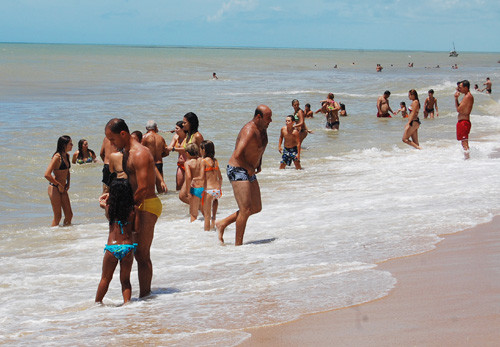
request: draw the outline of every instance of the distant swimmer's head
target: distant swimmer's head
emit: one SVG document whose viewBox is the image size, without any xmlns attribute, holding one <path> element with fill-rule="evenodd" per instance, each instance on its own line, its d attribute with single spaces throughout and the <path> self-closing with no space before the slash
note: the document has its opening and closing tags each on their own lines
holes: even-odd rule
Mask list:
<svg viewBox="0 0 500 347">
<path fill-rule="evenodd" d="M 434 95 L 434 90 L 432 89 L 431 88 L 428 92 L 429 95 Z"/>
<path fill-rule="evenodd" d="M 192 157 L 199 157 L 199 150 L 198 145 L 194 144 L 195 143 L 191 143 L 186 146 L 186 152 Z"/>
<path fill-rule="evenodd" d="M 332 99 L 334 99 L 334 94 L 333 93 L 329 93 L 327 98 L 330 99 L 334 100 Z"/>
<path fill-rule="evenodd" d="M 345 104 L 341 103 L 338 105 L 340 105 L 340 109 L 343 110 L 345 110 Z"/>
<path fill-rule="evenodd" d="M 385 96 L 388 97 L 392 94 L 391 93 L 389 90 L 386 90 L 384 93 Z"/>
<path fill-rule="evenodd" d="M 308 103 L 306 103 L 305 106 L 305 108 L 310 109 L 311 107 L 312 106 Z"/>
<path fill-rule="evenodd" d="M 406 103 L 403 101 L 401 102 L 400 103 L 401 108 L 402 107 L 406 107 Z"/>
<path fill-rule="evenodd" d="M 292 100 L 292 103 L 291 103 L 293 107 L 297 106 L 297 108 L 300 104 L 298 100 L 296 99 Z"/>
<path fill-rule="evenodd" d="M 146 130 L 148 131 L 153 130 L 157 130 L 158 126 L 157 128 L 157 123 L 153 120 L 148 120 L 147 124 L 146 125 Z"/>
<path fill-rule="evenodd" d="M 287 125 L 289 124 L 293 124 L 294 122 L 294 116 L 292 115 L 287 115 L 285 120 L 285 124 Z"/>
</svg>

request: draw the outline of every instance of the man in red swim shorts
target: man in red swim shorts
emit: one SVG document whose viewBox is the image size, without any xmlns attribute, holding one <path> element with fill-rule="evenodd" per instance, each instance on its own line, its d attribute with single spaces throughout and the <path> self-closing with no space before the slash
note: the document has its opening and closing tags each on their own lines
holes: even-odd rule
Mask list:
<svg viewBox="0 0 500 347">
<path fill-rule="evenodd" d="M 455 104 L 458 114 L 458 120 L 456 128 L 457 140 L 462 142 L 462 146 L 464 150 L 465 159 L 469 159 L 469 152 L 468 137 L 471 127 L 470 119 L 470 115 L 474 103 L 474 99 L 470 91 L 470 84 L 468 80 L 464 80 L 457 83 L 457 90 L 454 95 L 455 99 Z M 460 103 L 458 99 L 461 93 L 465 95 Z"/>
</svg>

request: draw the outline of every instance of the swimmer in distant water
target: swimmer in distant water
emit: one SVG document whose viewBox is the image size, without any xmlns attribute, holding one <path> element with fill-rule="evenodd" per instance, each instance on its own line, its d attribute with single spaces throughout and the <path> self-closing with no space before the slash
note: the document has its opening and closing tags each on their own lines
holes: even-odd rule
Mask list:
<svg viewBox="0 0 500 347">
<path fill-rule="evenodd" d="M 218 78 L 215 72 L 213 72 L 213 78 L 214 80 L 218 80 Z"/>
<path fill-rule="evenodd" d="M 90 149 L 89 148 L 87 140 L 83 139 L 81 139 L 78 143 L 78 150 L 73 154 L 72 161 L 73 164 L 77 164 L 92 163 L 96 161 L 96 155 L 94 151 Z"/>
<path fill-rule="evenodd" d="M 408 117 L 408 122 L 405 127 L 403 136 L 402 141 L 407 144 L 417 149 L 422 149 L 419 145 L 418 134 L 418 130 L 421 123 L 418 117 L 418 115 L 420 108 L 420 104 L 417 91 L 413 89 L 409 91 L 408 97 L 412 102 L 411 107 L 412 111 L 410 113 Z"/>
<path fill-rule="evenodd" d="M 302 169 L 300 162 L 300 156 L 301 152 L 300 139 L 299 132 L 293 127 L 294 119 L 292 115 L 286 117 L 285 123 L 286 125 L 281 129 L 280 133 L 278 150 L 282 154 L 282 158 L 279 169 L 285 169 L 286 166 L 290 166 L 293 161 L 296 169 L 298 170 Z M 283 139 L 284 141 L 284 149 L 282 149 Z"/>
<path fill-rule="evenodd" d="M 377 72 L 381 72 L 383 69 L 383 67 L 379 64 L 377 64 L 376 69 Z"/>
<path fill-rule="evenodd" d="M 428 92 L 428 96 L 425 101 L 424 104 L 424 118 L 430 117 L 431 119 L 434 118 L 434 108 L 436 112 L 436 117 L 439 116 L 437 101 L 437 100 L 434 96 L 434 91 L 435 90 L 431 89 Z"/>
<path fill-rule="evenodd" d="M 120 262 L 120 279 L 124 303 L 130 302 L 131 296 L 131 290 L 130 275 L 133 263 L 137 243 L 133 243 L 132 231 L 135 230 L 135 220 L 134 199 L 132 189 L 128 181 L 124 179 L 118 179 L 110 183 L 110 191 L 108 199 L 100 201 L 100 206 L 105 209 L 105 214 L 109 221 L 109 233 L 107 243 L 104 249 L 104 253 L 101 279 L 99 283 L 95 299 L 95 303 L 101 303 L 108 289 L 118 262 Z"/>
<path fill-rule="evenodd" d="M 400 101 L 400 109 L 396 112 L 396 116 L 400 111 L 403 118 L 407 118 L 408 116 L 406 104 L 403 100 L 401 103 Z"/>
<path fill-rule="evenodd" d="M 395 114 L 390 107 L 389 102 L 390 93 L 391 94 L 389 90 L 386 90 L 383 95 L 378 98 L 377 101 L 377 117 L 381 118 L 382 117 L 390 118 L 392 116 L 389 114 L 389 110 L 394 116 Z"/>
</svg>

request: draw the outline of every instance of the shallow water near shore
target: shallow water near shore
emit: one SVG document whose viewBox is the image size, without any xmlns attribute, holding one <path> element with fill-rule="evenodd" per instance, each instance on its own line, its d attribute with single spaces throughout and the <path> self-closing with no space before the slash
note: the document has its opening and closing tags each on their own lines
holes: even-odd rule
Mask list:
<svg viewBox="0 0 500 347">
<path fill-rule="evenodd" d="M 376 262 L 432 249 L 441 235 L 483 223 L 499 213 L 499 161 L 490 155 L 498 148 L 500 109 L 494 83 L 500 79 L 497 54 L 463 53 L 457 58 L 448 58 L 446 53 L 365 51 L 214 49 L 0 44 L 0 72 L 4 80 L 0 87 L 1 208 L 0 279 L 0 343 L 60 345 L 111 343 L 169 345 L 233 345 L 248 335 L 241 329 L 292 320 L 302 314 L 327 310 L 372 300 L 384 296 L 396 283 L 390 273 L 376 270 Z M 137 267 L 132 268 L 133 302 L 123 307 L 117 272 L 101 307 L 92 303 L 101 273 L 102 253 L 109 226 L 98 204 L 102 164 L 72 165 L 70 197 L 75 216 L 71 228 L 49 228 L 52 213 L 43 176 L 59 136 L 68 133 L 76 144 L 81 137 L 98 153 L 104 134 L 104 126 L 111 117 L 124 117 L 132 130 L 144 130 L 147 119 L 157 120 L 161 131 L 167 131 L 190 110 L 200 117 L 200 130 L 206 139 L 214 141 L 221 168 L 226 166 L 238 132 L 261 102 L 273 109 L 273 121 L 268 130 L 270 142 L 264 156 L 262 173 L 258 175 L 262 193 L 263 211 L 249 219 L 243 247 L 234 247 L 234 225 L 226 229 L 226 247 L 219 246 L 214 232 L 203 232 L 202 219 L 189 224 L 187 205 L 181 204 L 174 191 L 160 197 L 165 208 L 157 224 L 151 253 L 154 266 L 153 296 L 138 301 Z M 285 115 L 292 113 L 291 99 L 310 104 L 315 111 L 328 92 L 335 92 L 336 100 L 345 103 L 349 116 L 341 119 L 340 132 L 324 130 L 324 118 L 318 115 L 306 122 L 313 133 L 306 138 L 301 162 L 304 170 L 278 170 L 280 156 L 276 146 Z M 435 89 L 440 117 L 422 120 L 419 136 L 423 151 L 414 150 L 400 141 L 405 121 L 400 118 L 376 119 L 376 98 L 389 88 L 391 107 L 396 110 L 411 88 L 418 90 L 422 104 L 429 88 Z M 475 103 L 472 114 L 471 159 L 466 162 L 455 136 L 456 114 L 453 95 L 457 80 L 467 79 L 482 84 L 487 76 L 493 80 L 493 95 L 474 93 Z M 219 219 L 237 209 L 225 172 Z M 174 190 L 175 154 L 164 159 L 167 187 Z M 374 72 L 377 62 L 385 66 L 382 73 Z M 210 79 L 215 70 L 220 80 Z M 172 134 L 162 133 L 169 143 Z M 459 70 L 449 68 L 456 61 Z M 415 68 L 406 67 L 411 60 Z"/>
</svg>

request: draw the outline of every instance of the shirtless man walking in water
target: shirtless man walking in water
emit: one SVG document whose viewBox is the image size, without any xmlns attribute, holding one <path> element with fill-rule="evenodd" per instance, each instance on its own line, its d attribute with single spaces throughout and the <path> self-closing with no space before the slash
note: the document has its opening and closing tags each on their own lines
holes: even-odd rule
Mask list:
<svg viewBox="0 0 500 347">
<path fill-rule="evenodd" d="M 233 188 L 235 198 L 237 202 L 239 210 L 222 220 L 216 222 L 216 227 L 218 231 L 219 242 L 224 243 L 223 237 L 225 228 L 232 223 L 236 222 L 236 229 L 235 246 L 242 245 L 247 221 L 250 216 L 262 210 L 260 188 L 257 179 L 256 174 L 261 171 L 262 157 L 268 143 L 267 129 L 272 120 L 272 111 L 267 105 L 259 105 L 255 111 L 254 118 L 241 129 L 236 141 L 235 149 L 228 163 L 227 170 L 227 174 Z"/>
<path fill-rule="evenodd" d="M 153 271 L 152 264 L 150 257 L 150 248 L 153 240 L 155 224 L 162 211 L 162 205 L 155 193 L 155 167 L 153 158 L 148 148 L 147 148 L 131 137 L 128 127 L 124 120 L 115 118 L 110 120 L 105 127 L 105 133 L 110 142 L 120 150 L 123 150 L 125 166 L 122 169 L 126 171 L 130 183 L 134 192 L 134 199 L 137 207 L 136 220 L 136 224 L 138 227 L 136 238 L 138 245 L 135 255 L 137 261 L 140 291 L 140 297 L 145 297 L 151 293 L 151 283 Z M 101 197 L 101 201 L 107 199 L 107 193 Z"/>
<path fill-rule="evenodd" d="M 391 117 L 389 113 L 389 111 L 394 115 L 395 115 L 394 111 L 390 108 L 388 99 L 390 96 L 390 91 L 386 90 L 383 95 L 378 98 L 377 103 L 377 117 L 385 117 L 389 118 Z"/>
<path fill-rule="evenodd" d="M 474 102 L 474 98 L 470 92 L 470 84 L 468 80 L 464 80 L 457 83 L 457 90 L 454 95 L 455 99 L 455 103 L 456 109 L 458 113 L 458 121 L 456 126 L 456 130 L 457 140 L 461 141 L 464 151 L 464 155 L 465 159 L 469 159 L 469 151 L 468 136 L 470 132 L 471 127 L 470 116 Z M 465 95 L 460 103 L 458 99 L 461 93 Z"/>
</svg>

